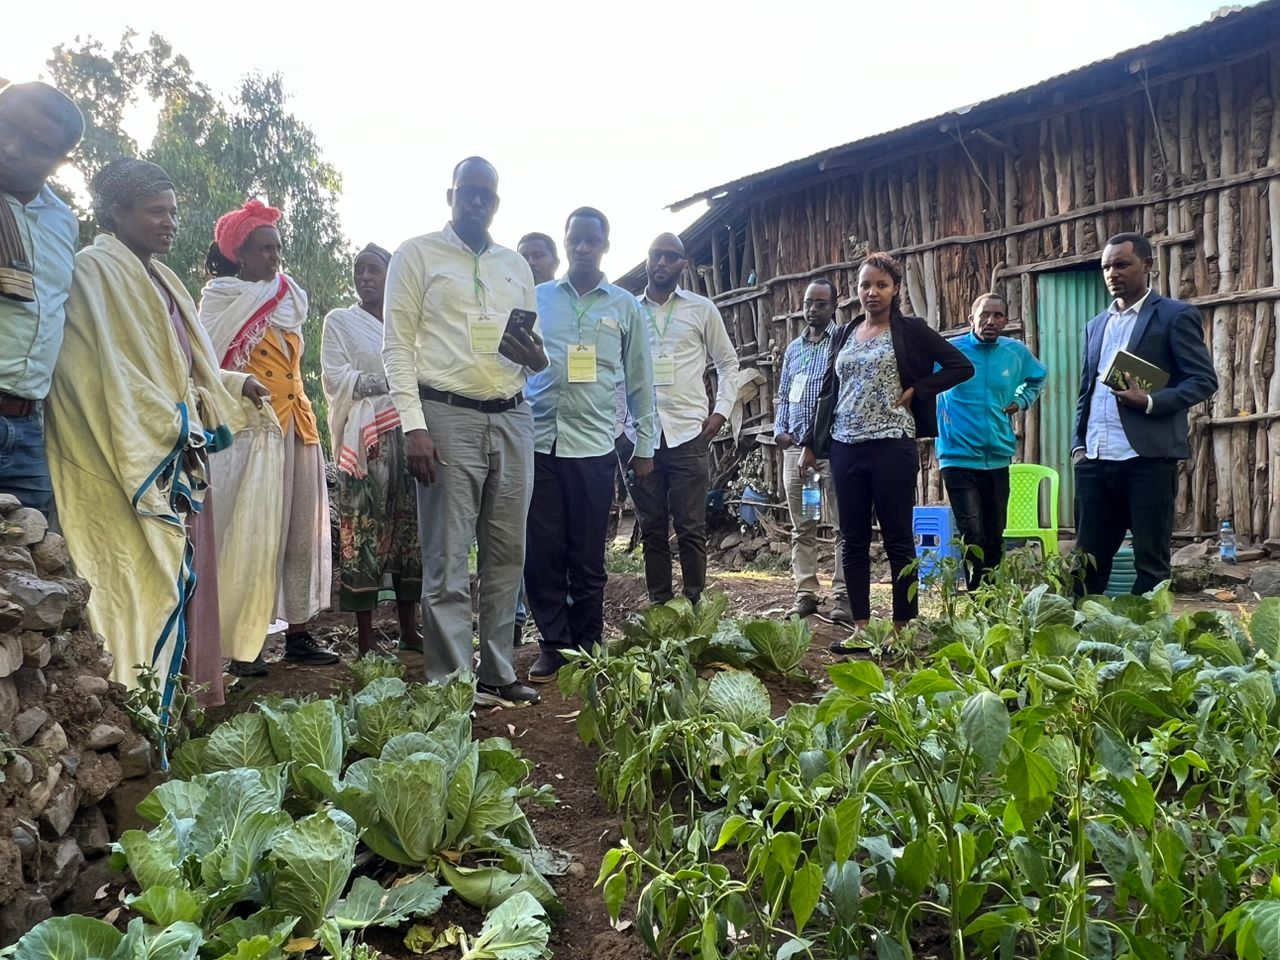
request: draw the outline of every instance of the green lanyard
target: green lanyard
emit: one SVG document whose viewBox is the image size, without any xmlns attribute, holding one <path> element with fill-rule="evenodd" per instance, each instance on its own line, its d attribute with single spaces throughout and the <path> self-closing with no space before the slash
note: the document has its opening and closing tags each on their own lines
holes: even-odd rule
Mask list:
<svg viewBox="0 0 1280 960">
<path fill-rule="evenodd" d="M 582 321 L 590 309 L 591 303 L 589 299 L 591 293 L 579 299 L 578 302 L 582 304 L 581 309 L 576 306 L 572 306 L 575 316 L 575 321 L 577 329 L 577 340 L 580 347 L 583 341 L 582 332 Z M 598 333 L 598 323 L 597 325 L 597 335 Z"/>
<path fill-rule="evenodd" d="M 658 336 L 661 345 L 665 347 L 666 334 L 669 328 L 676 303 L 676 296 L 674 292 L 670 295 L 662 328 L 658 328 L 655 312 L 650 308 L 647 298 L 642 302 L 652 329 Z"/>
<path fill-rule="evenodd" d="M 486 311 L 485 298 L 484 296 L 485 286 L 480 277 L 480 254 L 473 252 L 473 277 L 474 289 L 478 304 L 482 311 Z"/>
</svg>

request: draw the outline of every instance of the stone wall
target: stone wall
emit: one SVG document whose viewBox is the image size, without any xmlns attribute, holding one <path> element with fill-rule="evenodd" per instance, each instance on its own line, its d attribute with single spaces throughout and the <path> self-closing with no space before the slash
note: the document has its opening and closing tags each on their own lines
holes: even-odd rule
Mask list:
<svg viewBox="0 0 1280 960">
<path fill-rule="evenodd" d="M 38 511 L 20 507 L 16 499 L 0 493 L 0 772 L 0 945 L 12 944 L 22 933 L 52 913 L 64 912 L 70 898 L 86 883 L 102 883 L 111 876 L 107 858 L 112 833 L 102 802 L 123 780 L 148 776 L 152 767 L 151 746 L 134 729 L 122 706 L 125 691 L 107 680 L 113 663 L 101 640 L 82 623 L 90 586 L 71 572 L 65 543 Z"/>
</svg>

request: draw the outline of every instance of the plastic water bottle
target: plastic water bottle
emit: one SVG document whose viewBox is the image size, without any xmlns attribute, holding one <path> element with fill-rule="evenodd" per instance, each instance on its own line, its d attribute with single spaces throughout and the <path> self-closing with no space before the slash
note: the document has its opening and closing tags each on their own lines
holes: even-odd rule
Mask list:
<svg viewBox="0 0 1280 960">
<path fill-rule="evenodd" d="M 810 471 L 804 482 L 802 489 L 802 516 L 809 521 L 820 521 L 822 512 L 822 494 L 820 480 L 817 471 Z"/>
<path fill-rule="evenodd" d="M 1237 564 L 1237 542 L 1231 520 L 1225 519 L 1221 522 L 1219 541 L 1219 556 L 1222 563 Z"/>
</svg>

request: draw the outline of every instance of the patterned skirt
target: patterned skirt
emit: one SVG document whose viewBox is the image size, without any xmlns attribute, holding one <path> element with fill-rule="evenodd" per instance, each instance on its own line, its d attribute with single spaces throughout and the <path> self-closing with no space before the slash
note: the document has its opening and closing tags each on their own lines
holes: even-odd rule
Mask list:
<svg viewBox="0 0 1280 960">
<path fill-rule="evenodd" d="M 376 606 L 385 578 L 389 576 L 398 603 L 417 602 L 421 595 L 422 562 L 417 523 L 415 481 L 408 469 L 402 430 L 381 434 L 375 448 L 368 451 L 368 475 L 359 479 L 338 471 L 337 500 L 340 530 L 340 609 L 349 612 L 372 611 Z"/>
</svg>

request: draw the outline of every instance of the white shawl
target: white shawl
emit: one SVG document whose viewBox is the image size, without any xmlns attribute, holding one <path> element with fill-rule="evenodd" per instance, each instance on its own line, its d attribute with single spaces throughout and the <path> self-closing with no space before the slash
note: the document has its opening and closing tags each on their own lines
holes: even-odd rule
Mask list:
<svg viewBox="0 0 1280 960">
<path fill-rule="evenodd" d="M 400 419 L 389 394 L 356 398 L 354 394 L 361 375 L 384 375 L 382 356 L 383 323 L 357 305 L 333 310 L 326 316 L 323 328 L 321 358 L 323 387 L 328 401 L 329 427 L 335 462 L 340 470 L 358 479 L 367 475 L 367 452 L 381 434 L 397 429 L 400 425 Z"/>
<path fill-rule="evenodd" d="M 260 342 L 269 326 L 301 336 L 308 309 L 307 293 L 289 276 L 281 272 L 274 280 L 249 282 L 233 277 L 215 278 L 208 282 L 202 292 L 199 308 L 199 319 L 209 333 L 218 359 L 224 369 L 243 370 L 253 348 Z"/>
</svg>

